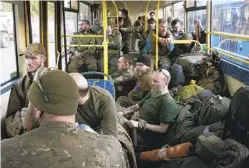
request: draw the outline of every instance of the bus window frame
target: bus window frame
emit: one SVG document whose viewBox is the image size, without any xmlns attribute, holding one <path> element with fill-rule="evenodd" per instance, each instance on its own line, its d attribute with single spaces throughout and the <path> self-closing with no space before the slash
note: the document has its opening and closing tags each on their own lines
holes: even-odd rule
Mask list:
<svg viewBox="0 0 249 168">
<path fill-rule="evenodd" d="M 15 3 L 7 2 L 4 3 L 10 3 L 12 4 L 13 20 L 13 29 L 15 30 L 13 30 L 15 46 L 15 51 L 16 65 L 16 69 L 17 75 L 13 78 L 3 83 L 1 83 L 1 95 L 2 95 L 10 90 L 11 90 L 14 85 L 18 80 L 20 76 L 18 60 L 18 54 L 17 45 L 17 41 L 16 28 L 17 30 L 16 23 L 16 12 L 15 7 L 16 7 Z"/>
</svg>

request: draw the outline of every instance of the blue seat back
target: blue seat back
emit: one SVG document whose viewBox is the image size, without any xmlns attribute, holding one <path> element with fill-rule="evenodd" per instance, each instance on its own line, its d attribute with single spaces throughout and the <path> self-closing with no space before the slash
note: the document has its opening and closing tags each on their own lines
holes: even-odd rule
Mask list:
<svg viewBox="0 0 249 168">
<path fill-rule="evenodd" d="M 85 72 L 81 74 L 86 78 L 88 82 L 89 86 L 96 86 L 106 89 L 113 97 L 115 101 L 116 96 L 115 98 L 115 89 L 114 84 L 111 77 L 108 75 L 101 72 Z M 87 79 L 87 74 L 88 75 L 100 75 L 104 77 L 105 76 L 109 77 L 108 78 L 108 80 L 100 79 Z"/>
</svg>

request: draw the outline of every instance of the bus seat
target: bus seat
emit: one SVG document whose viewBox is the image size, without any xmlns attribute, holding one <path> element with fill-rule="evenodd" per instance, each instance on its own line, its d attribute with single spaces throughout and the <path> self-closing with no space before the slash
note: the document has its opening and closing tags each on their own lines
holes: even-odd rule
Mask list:
<svg viewBox="0 0 249 168">
<path fill-rule="evenodd" d="M 113 97 L 115 101 L 116 96 L 115 93 L 115 89 L 113 81 L 111 77 L 107 74 L 101 72 L 97 72 L 93 71 L 92 72 L 88 72 L 80 73 L 87 79 L 89 86 L 96 86 L 106 89 Z M 87 78 L 87 76 L 94 76 L 92 75 L 101 76 L 103 77 L 102 79 L 97 79 Z M 103 79 L 105 75 L 106 76 L 108 77 L 108 80 L 105 80 Z"/>
</svg>

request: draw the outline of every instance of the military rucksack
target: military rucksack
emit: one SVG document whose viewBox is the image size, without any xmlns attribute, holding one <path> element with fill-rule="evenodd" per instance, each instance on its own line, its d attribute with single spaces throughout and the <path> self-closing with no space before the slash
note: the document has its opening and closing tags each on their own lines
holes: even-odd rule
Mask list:
<svg viewBox="0 0 249 168">
<path fill-rule="evenodd" d="M 249 87 L 241 87 L 241 88 L 237 90 L 233 97 L 232 96 L 231 103 L 229 108 L 229 112 L 227 114 L 224 118 L 225 125 L 224 134 L 224 138 L 228 137 L 236 140 L 243 144 L 248 148 L 249 148 L 249 99 Z"/>
<path fill-rule="evenodd" d="M 228 113 L 230 102 L 231 100 L 228 98 L 214 95 L 214 96 L 206 98 L 207 99 L 203 100 L 199 110 L 198 113 L 196 113 L 197 124 L 200 125 L 208 125 L 221 121 L 226 114 Z"/>
</svg>

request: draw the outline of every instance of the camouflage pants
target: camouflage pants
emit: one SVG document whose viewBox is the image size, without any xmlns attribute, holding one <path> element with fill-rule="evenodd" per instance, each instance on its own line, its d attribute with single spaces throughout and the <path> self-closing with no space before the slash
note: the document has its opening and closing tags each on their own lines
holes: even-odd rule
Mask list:
<svg viewBox="0 0 249 168">
<path fill-rule="evenodd" d="M 126 162 L 127 168 L 135 168 L 137 167 L 135 155 L 133 147 L 132 141 L 129 135 L 123 127 L 118 123 L 117 126 L 118 133 L 117 137 L 119 141 L 121 144 L 123 151 Z"/>
<path fill-rule="evenodd" d="M 136 104 L 137 102 L 131 100 L 126 96 L 120 96 L 117 100 L 117 102 L 115 102 L 121 106 L 121 107 L 125 107 L 126 108 Z"/>
<path fill-rule="evenodd" d="M 85 54 L 78 57 L 73 57 L 71 58 L 69 63 L 68 64 L 68 72 L 78 72 L 93 71 L 97 71 L 98 69 L 97 65 L 97 61 L 93 53 L 89 53 L 89 55 L 84 53 Z"/>
<path fill-rule="evenodd" d="M 158 59 L 159 62 L 158 63 L 159 67 L 166 66 L 170 66 L 172 62 L 171 61 L 171 60 L 168 55 L 164 56 L 159 56 L 159 61 Z"/>
<path fill-rule="evenodd" d="M 118 58 L 116 54 L 114 57 L 113 55 L 109 55 L 108 64 L 108 74 L 113 74 L 115 71 L 116 73 L 117 67 Z M 104 68 L 103 57 L 102 55 L 101 57 L 98 61 L 98 65 L 99 71 L 104 72 Z"/>
</svg>

